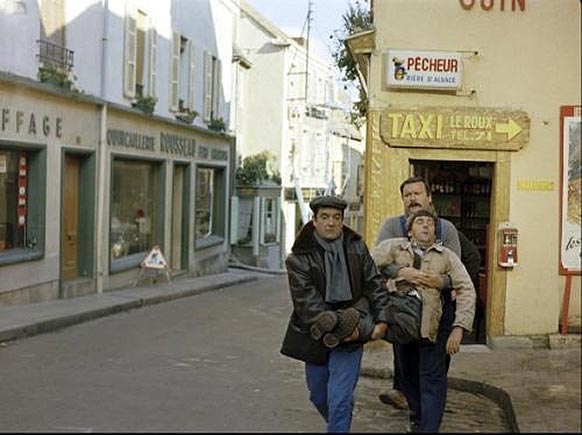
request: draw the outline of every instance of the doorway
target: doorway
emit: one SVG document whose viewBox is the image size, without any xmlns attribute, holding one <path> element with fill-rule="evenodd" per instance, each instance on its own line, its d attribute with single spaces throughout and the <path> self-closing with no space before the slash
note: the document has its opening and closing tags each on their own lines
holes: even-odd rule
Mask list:
<svg viewBox="0 0 582 435">
<path fill-rule="evenodd" d="M 491 218 L 491 192 L 494 164 L 489 162 L 410 160 L 412 171 L 415 176 L 421 176 L 429 182 L 434 206 L 439 217 L 447 219 L 475 245 L 480 255 L 480 264 L 478 277 L 474 277 L 473 281 L 477 295 L 475 318 L 472 332 L 464 337 L 463 344 L 484 344 L 486 340 L 487 284 L 486 280 L 488 265 L 488 239 L 489 225 Z"/>
<path fill-rule="evenodd" d="M 61 241 L 61 275 L 63 280 L 69 280 L 76 279 L 79 275 L 78 269 L 79 249 L 78 241 L 79 227 L 79 193 L 80 179 L 81 157 L 66 154 L 64 158 L 64 174 L 63 197 L 63 215 Z"/>
<path fill-rule="evenodd" d="M 185 164 L 175 164 L 173 174 L 172 207 L 171 259 L 170 264 L 173 271 L 187 270 L 188 266 L 188 221 L 189 199 L 189 166 Z"/>
</svg>

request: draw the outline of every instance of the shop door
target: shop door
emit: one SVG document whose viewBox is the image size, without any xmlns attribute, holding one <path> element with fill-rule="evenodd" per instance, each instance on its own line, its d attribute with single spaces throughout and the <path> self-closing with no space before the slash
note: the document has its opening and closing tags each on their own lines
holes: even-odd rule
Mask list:
<svg viewBox="0 0 582 435">
<path fill-rule="evenodd" d="M 478 276 L 472 277 L 477 295 L 476 314 L 472 333 L 464 338 L 463 343 L 485 343 L 486 327 L 485 329 L 487 284 L 485 279 L 487 275 L 488 235 L 489 224 L 491 217 L 491 190 L 494 164 L 486 162 L 444 161 L 416 160 L 411 162 L 414 175 L 424 177 L 430 184 L 433 204 L 439 217 L 447 219 L 475 245 L 480 255 L 480 264 Z"/>
<path fill-rule="evenodd" d="M 183 165 L 174 165 L 172 203 L 172 224 L 171 247 L 171 259 L 170 263 L 173 270 L 182 270 L 187 268 L 187 235 L 186 228 L 188 204 L 187 197 L 188 188 L 187 187 L 187 166 Z"/>
<path fill-rule="evenodd" d="M 61 235 L 61 269 L 62 279 L 67 280 L 78 278 L 78 254 L 79 250 L 78 243 L 79 207 L 80 157 L 65 155 L 64 166 L 63 207 L 62 232 Z"/>
</svg>

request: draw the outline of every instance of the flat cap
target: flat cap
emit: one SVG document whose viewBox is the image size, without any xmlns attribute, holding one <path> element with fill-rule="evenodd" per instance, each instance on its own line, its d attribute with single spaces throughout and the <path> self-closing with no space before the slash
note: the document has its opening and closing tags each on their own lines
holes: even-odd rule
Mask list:
<svg viewBox="0 0 582 435">
<path fill-rule="evenodd" d="M 312 211 L 315 213 L 318 208 L 325 207 L 329 207 L 337 209 L 343 211 L 347 207 L 347 203 L 342 199 L 338 197 L 333 196 L 329 196 L 321 196 L 313 198 L 309 204 Z"/>
</svg>

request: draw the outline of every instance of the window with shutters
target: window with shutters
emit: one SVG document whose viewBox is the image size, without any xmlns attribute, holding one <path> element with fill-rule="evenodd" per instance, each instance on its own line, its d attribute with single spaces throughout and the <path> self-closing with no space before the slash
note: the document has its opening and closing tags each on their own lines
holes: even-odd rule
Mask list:
<svg viewBox="0 0 582 435">
<path fill-rule="evenodd" d="M 137 99 L 148 96 L 153 97 L 157 97 L 157 59 L 158 37 L 154 22 L 144 11 L 136 9 L 130 2 L 126 7 L 125 18 L 124 53 L 124 82 L 123 87 L 125 96 L 132 99 Z"/>
<path fill-rule="evenodd" d="M 194 112 L 196 95 L 195 90 L 195 76 L 196 72 L 195 63 L 195 47 L 194 42 L 174 32 L 172 44 L 171 69 L 171 110 L 180 113 Z"/>
<path fill-rule="evenodd" d="M 172 40 L 170 67 L 170 110 L 174 111 L 178 111 L 179 107 L 180 67 L 181 43 L 181 38 L 179 34 L 173 31 Z"/>
<path fill-rule="evenodd" d="M 136 85 L 136 73 L 137 51 L 137 10 L 128 4 L 125 13 L 124 50 L 124 95 L 130 98 L 134 98 L 136 95 L 135 89 Z"/>
<path fill-rule="evenodd" d="M 40 21 L 39 58 L 42 67 L 49 68 L 54 68 L 67 71 L 71 69 L 73 65 L 73 52 L 66 48 L 66 32 L 65 9 L 64 0 L 42 0 L 40 7 Z"/>
<path fill-rule="evenodd" d="M 203 120 L 207 122 L 212 120 L 221 118 L 220 109 L 221 72 L 221 60 L 207 52 L 204 52 L 204 90 L 203 113 Z"/>
<path fill-rule="evenodd" d="M 158 36 L 156 28 L 154 23 L 150 19 L 150 23 L 148 31 L 149 53 L 149 67 L 148 90 L 148 95 L 152 97 L 157 97 L 157 69 L 158 47 Z"/>
<path fill-rule="evenodd" d="M 146 76 L 144 66 L 145 62 L 146 48 L 147 20 L 146 14 L 142 11 L 138 9 L 137 13 L 136 32 L 136 42 L 135 46 L 136 48 L 135 69 L 136 73 L 135 80 L 135 96 L 139 98 L 140 97 L 145 96 L 144 88 Z"/>
</svg>

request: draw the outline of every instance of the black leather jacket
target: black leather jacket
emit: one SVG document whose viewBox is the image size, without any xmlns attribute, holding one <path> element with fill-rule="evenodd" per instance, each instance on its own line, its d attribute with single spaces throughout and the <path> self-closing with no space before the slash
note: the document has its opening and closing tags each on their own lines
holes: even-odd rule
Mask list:
<svg viewBox="0 0 582 435">
<path fill-rule="evenodd" d="M 346 226 L 343 227 L 344 243 L 352 293 L 352 300 L 336 304 L 325 303 L 325 269 L 322 250 L 314 236 L 315 229 L 312 222 L 308 222 L 301 230 L 286 261 L 291 298 L 294 307 L 282 345 L 281 353 L 292 358 L 317 364 L 324 364 L 327 358 L 328 350 L 322 343 L 313 339 L 309 333 L 309 321 L 319 313 L 325 310 L 344 309 L 354 305 L 363 316 L 369 311 L 374 322 L 386 321 L 385 307 L 387 302 L 387 292 L 382 286 L 382 278 L 361 236 Z M 362 344 L 361 340 L 353 343 L 342 343 L 341 346 L 355 349 Z M 370 337 L 363 337 L 365 341 Z"/>
</svg>

